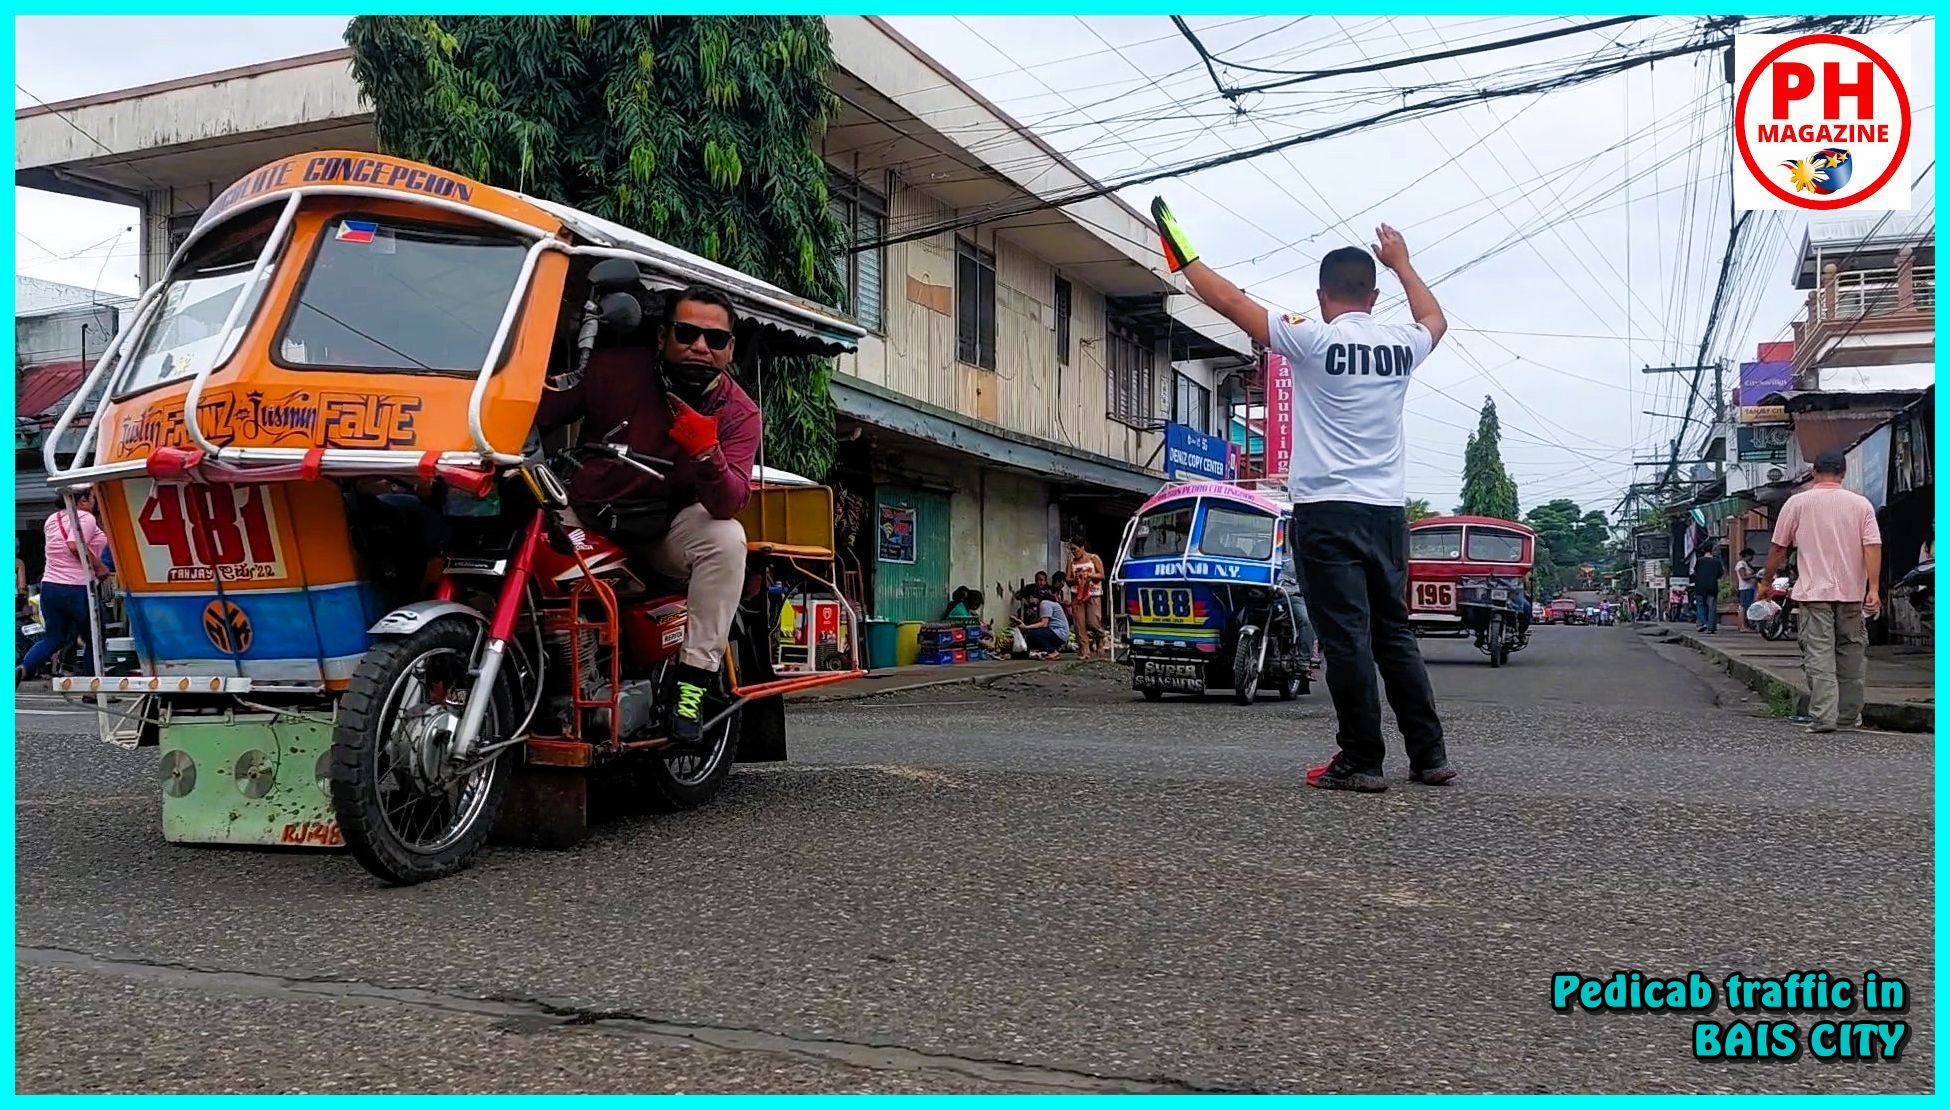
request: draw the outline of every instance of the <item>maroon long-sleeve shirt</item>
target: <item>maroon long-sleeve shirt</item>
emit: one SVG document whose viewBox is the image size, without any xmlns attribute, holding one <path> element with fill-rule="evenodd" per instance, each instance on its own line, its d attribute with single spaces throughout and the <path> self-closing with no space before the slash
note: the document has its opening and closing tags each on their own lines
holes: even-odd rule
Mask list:
<svg viewBox="0 0 1950 1110">
<path fill-rule="evenodd" d="M 582 441 L 619 443 L 646 454 L 673 460 L 675 464 L 661 482 L 613 458 L 592 460 L 579 469 L 569 485 L 572 504 L 602 504 L 618 500 L 659 497 L 666 499 L 673 511 L 695 501 L 718 519 L 733 519 L 749 499 L 751 474 L 762 432 L 761 413 L 748 395 L 726 374 L 698 410 L 718 420 L 719 445 L 701 459 L 690 458 L 669 439 L 673 410 L 656 365 L 657 352 L 642 348 L 613 348 L 594 352 L 582 381 L 572 390 L 544 393 L 536 422 L 545 433 L 580 419 Z"/>
</svg>

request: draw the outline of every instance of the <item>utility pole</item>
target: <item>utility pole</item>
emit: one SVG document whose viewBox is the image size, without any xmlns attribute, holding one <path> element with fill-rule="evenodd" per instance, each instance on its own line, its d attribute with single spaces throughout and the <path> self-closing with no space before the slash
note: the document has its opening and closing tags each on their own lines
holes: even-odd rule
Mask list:
<svg viewBox="0 0 1950 1110">
<path fill-rule="evenodd" d="M 1641 372 L 1649 375 L 1675 373 L 1696 375 L 1711 371 L 1714 377 L 1713 401 L 1714 427 L 1724 426 L 1726 419 L 1726 394 L 1724 386 L 1725 361 L 1717 361 L 1711 364 L 1661 367 L 1644 367 Z M 1681 425 L 1675 441 L 1682 439 L 1693 418 L 1688 404 L 1688 412 L 1681 420 Z M 1717 477 L 1724 478 L 1724 450 L 1721 460 L 1714 460 Z M 1671 465 L 1677 467 L 1678 463 L 1676 445 Z"/>
</svg>

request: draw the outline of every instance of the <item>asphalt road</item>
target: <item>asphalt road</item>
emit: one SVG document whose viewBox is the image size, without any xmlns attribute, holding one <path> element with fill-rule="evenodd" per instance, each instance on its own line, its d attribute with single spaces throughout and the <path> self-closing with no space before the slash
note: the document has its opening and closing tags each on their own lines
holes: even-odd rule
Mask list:
<svg viewBox="0 0 1950 1110">
<path fill-rule="evenodd" d="M 1409 785 L 1396 740 L 1387 795 L 1307 791 L 1301 773 L 1331 748 L 1332 714 L 1323 690 L 1297 703 L 1141 702 L 1109 665 L 797 710 L 791 764 L 741 772 L 717 804 L 689 815 L 619 819 L 569 854 L 495 848 L 461 878 L 410 890 L 382 889 L 345 856 L 172 847 L 161 841 L 154 751 L 124 752 L 81 735 L 91 720 L 24 698 L 18 743 L 17 1080 L 20 1091 L 1538 1091 L 1927 1090 L 1931 1081 L 1931 737 L 1867 734 L 1817 738 L 1757 714 L 1681 649 L 1655 646 L 1625 629 L 1547 629 L 1503 671 L 1455 640 L 1426 643 L 1461 780 L 1446 790 Z M 1900 975 L 1910 987 L 1910 1037 L 1894 1062 L 1699 1062 L 1689 1015 L 1555 1013 L 1553 972 Z"/>
</svg>

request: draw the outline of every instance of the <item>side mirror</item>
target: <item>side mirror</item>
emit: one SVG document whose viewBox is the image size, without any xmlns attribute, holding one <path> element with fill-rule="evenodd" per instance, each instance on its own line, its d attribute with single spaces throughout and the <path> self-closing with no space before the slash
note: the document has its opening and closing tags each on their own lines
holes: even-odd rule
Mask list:
<svg viewBox="0 0 1950 1110">
<path fill-rule="evenodd" d="M 640 302 L 630 293 L 617 291 L 604 294 L 598 302 L 599 317 L 604 330 L 625 333 L 633 332 L 640 327 L 644 315 Z"/>
<path fill-rule="evenodd" d="M 641 286 L 641 273 L 636 263 L 628 259 L 616 258 L 606 258 L 596 263 L 590 271 L 589 278 L 592 288 L 599 292 L 636 289 Z"/>
</svg>

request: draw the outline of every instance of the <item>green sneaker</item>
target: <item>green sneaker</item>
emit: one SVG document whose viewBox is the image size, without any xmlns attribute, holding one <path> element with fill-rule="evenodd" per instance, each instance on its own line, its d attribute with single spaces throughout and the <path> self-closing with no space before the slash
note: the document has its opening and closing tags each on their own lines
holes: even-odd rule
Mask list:
<svg viewBox="0 0 1950 1110">
<path fill-rule="evenodd" d="M 703 703 L 707 688 L 681 676 L 676 682 L 668 720 L 669 736 L 673 743 L 680 746 L 694 746 L 701 743 Z"/>
</svg>

